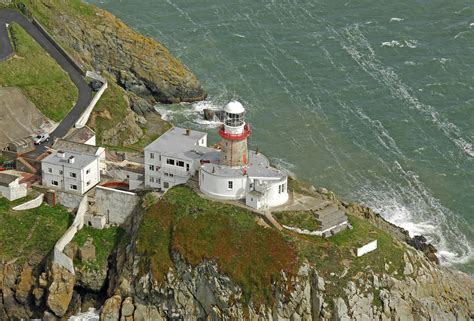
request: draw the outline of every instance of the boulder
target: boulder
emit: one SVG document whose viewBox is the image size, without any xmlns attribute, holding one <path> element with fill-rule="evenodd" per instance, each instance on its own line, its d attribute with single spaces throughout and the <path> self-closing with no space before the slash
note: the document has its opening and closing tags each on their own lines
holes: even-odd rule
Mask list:
<svg viewBox="0 0 474 321">
<path fill-rule="evenodd" d="M 119 295 L 115 295 L 105 301 L 102 312 L 101 311 L 100 320 L 103 321 L 119 321 L 120 319 L 120 313 L 122 300 L 120 296 Z"/>
<path fill-rule="evenodd" d="M 123 304 L 122 302 L 121 315 L 122 317 L 126 317 L 133 316 L 134 311 L 135 307 L 134 308 L 133 299 L 130 297 L 126 297 L 128 298 L 124 299 Z"/>
<path fill-rule="evenodd" d="M 89 238 L 82 247 L 79 248 L 79 256 L 82 262 L 83 261 L 94 261 L 96 258 L 96 249 L 91 238 Z"/>
<path fill-rule="evenodd" d="M 22 304 L 26 304 L 32 285 L 32 269 L 29 265 L 22 270 L 22 271 L 19 278 L 19 281 L 16 287 L 15 297 L 18 301 L 18 302 Z"/>
<path fill-rule="evenodd" d="M 48 272 L 48 278 L 49 282 L 47 302 L 48 307 L 56 316 L 60 317 L 64 316 L 67 310 L 72 298 L 75 281 L 75 276 L 70 272 L 66 269 L 56 263 L 52 263 L 52 265 Z"/>
</svg>

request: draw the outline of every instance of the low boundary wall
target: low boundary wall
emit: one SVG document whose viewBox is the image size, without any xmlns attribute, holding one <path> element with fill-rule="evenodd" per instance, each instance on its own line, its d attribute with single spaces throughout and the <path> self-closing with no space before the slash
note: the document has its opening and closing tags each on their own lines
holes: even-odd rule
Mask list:
<svg viewBox="0 0 474 321">
<path fill-rule="evenodd" d="M 375 241 L 370 242 L 363 246 L 359 248 L 356 248 L 356 253 L 357 257 L 359 257 L 373 251 L 377 249 L 377 240 L 373 240 Z"/>
<path fill-rule="evenodd" d="M 60 239 L 56 243 L 54 247 L 53 262 L 60 265 L 69 271 L 73 274 L 75 274 L 73 260 L 64 254 L 63 251 L 67 244 L 69 244 L 74 237 L 77 232 L 83 228 L 84 222 L 84 216 L 87 211 L 88 207 L 88 197 L 84 196 L 81 201 L 77 210 L 75 218 L 72 224 Z"/>
<path fill-rule="evenodd" d="M 78 120 L 75 125 L 76 128 L 80 128 L 85 126 L 86 125 L 91 114 L 95 106 L 105 91 L 108 87 L 108 83 L 106 79 L 97 74 L 93 72 L 87 71 L 86 73 L 86 77 L 89 77 L 100 81 L 104 84 L 102 86 L 92 99 L 89 105 Z"/>
<path fill-rule="evenodd" d="M 12 210 L 19 211 L 27 210 L 39 207 L 43 202 L 44 198 L 44 194 L 42 194 L 40 195 L 34 199 L 12 208 L 14 209 Z"/>
</svg>

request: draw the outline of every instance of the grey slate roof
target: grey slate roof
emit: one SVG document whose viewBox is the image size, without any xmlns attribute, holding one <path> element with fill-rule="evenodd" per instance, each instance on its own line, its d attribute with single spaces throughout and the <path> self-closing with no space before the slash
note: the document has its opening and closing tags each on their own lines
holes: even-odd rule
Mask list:
<svg viewBox="0 0 474 321">
<path fill-rule="evenodd" d="M 58 150 L 77 152 L 82 154 L 91 155 L 96 155 L 97 152 L 100 147 L 88 145 L 71 141 L 70 141 L 63 139 L 59 139 L 53 144 L 52 148 L 58 151 L 60 151 Z"/>
<path fill-rule="evenodd" d="M 145 148 L 145 152 L 156 152 L 164 155 L 181 159 L 201 159 L 202 157 L 201 153 L 206 153 L 211 151 L 213 149 L 206 147 L 198 146 L 197 142 L 201 139 L 207 136 L 207 134 L 203 132 L 192 130 L 190 130 L 189 135 L 186 135 L 186 129 L 177 127 L 173 127 Z"/>
<path fill-rule="evenodd" d="M 0 173 L 0 186 L 4 186 L 7 187 L 13 182 L 19 178 L 18 176 L 13 175 L 5 173 Z"/>
<path fill-rule="evenodd" d="M 45 163 L 57 165 L 64 166 L 68 168 L 79 169 L 83 169 L 97 159 L 99 157 L 68 151 L 64 151 L 65 157 L 59 157 L 58 152 L 54 152 L 50 155 L 46 157 L 42 160 L 42 163 Z M 70 157 L 74 157 L 75 160 L 74 163 L 69 163 Z"/>
<path fill-rule="evenodd" d="M 249 151 L 249 157 L 246 175 L 251 178 L 257 179 L 261 178 L 264 179 L 275 180 L 279 180 L 287 176 L 287 174 L 278 169 L 271 167 L 267 158 L 263 154 L 259 153 L 258 154 L 254 151 Z M 209 163 L 202 165 L 202 169 L 210 173 L 214 173 L 219 176 L 230 177 L 236 177 L 245 175 L 243 168 L 239 167 L 231 167 L 219 165 L 217 164 Z"/>
</svg>

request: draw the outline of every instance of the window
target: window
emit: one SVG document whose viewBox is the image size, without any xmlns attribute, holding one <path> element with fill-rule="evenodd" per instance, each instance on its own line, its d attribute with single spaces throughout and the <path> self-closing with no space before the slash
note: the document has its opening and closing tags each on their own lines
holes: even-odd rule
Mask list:
<svg viewBox="0 0 474 321">
<path fill-rule="evenodd" d="M 186 171 L 188 171 L 189 173 L 190 168 L 190 164 L 188 163 L 186 163 Z"/>
<path fill-rule="evenodd" d="M 154 183 L 154 177 L 150 177 L 149 181 L 152 183 Z"/>
<path fill-rule="evenodd" d="M 63 170 L 59 170 L 59 174 L 62 175 L 63 175 Z"/>
<path fill-rule="evenodd" d="M 169 174 L 165 172 L 164 175 L 165 176 L 169 176 Z"/>
<path fill-rule="evenodd" d="M 169 177 L 174 177 L 174 174 L 171 174 L 170 172 Z"/>
<path fill-rule="evenodd" d="M 158 171 L 160 170 L 160 167 L 159 166 L 155 166 L 155 170 Z"/>
<path fill-rule="evenodd" d="M 76 173 L 70 172 L 70 177 L 75 178 L 77 177 Z"/>
<path fill-rule="evenodd" d="M 154 165 L 149 165 L 149 169 L 153 171 L 154 169 Z"/>
<path fill-rule="evenodd" d="M 51 173 L 52 173 L 52 168 L 48 168 L 48 172 Z"/>
<path fill-rule="evenodd" d="M 86 185 L 89 186 L 91 183 L 91 181 L 87 181 Z"/>
<path fill-rule="evenodd" d="M 86 172 L 86 174 L 89 174 L 90 173 L 90 169 L 87 169 Z"/>
<path fill-rule="evenodd" d="M 184 161 L 177 161 L 177 166 L 182 167 L 184 167 Z"/>
<path fill-rule="evenodd" d="M 163 184 L 163 188 L 166 189 L 170 188 L 169 187 L 169 183 L 168 182 L 164 182 Z"/>
<path fill-rule="evenodd" d="M 71 190 L 77 190 L 77 185 L 71 184 L 70 187 Z"/>
<path fill-rule="evenodd" d="M 150 159 L 154 159 L 154 153 L 150 153 Z"/>
<path fill-rule="evenodd" d="M 54 180 L 50 183 L 54 186 L 58 186 L 59 184 L 57 183 L 59 182 Z"/>
<path fill-rule="evenodd" d="M 175 160 L 173 159 L 169 159 L 168 157 L 167 162 L 167 164 L 171 165 L 175 165 Z"/>
<path fill-rule="evenodd" d="M 228 181 L 228 190 L 232 190 L 233 188 L 233 181 Z"/>
<path fill-rule="evenodd" d="M 286 192 L 286 184 L 282 184 L 282 193 L 285 192 Z"/>
</svg>

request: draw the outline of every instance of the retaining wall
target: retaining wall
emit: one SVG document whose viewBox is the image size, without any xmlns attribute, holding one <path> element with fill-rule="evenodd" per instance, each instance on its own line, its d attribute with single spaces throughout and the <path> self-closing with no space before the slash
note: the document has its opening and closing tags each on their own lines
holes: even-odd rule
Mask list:
<svg viewBox="0 0 474 321">
<path fill-rule="evenodd" d="M 87 211 L 88 207 L 88 196 L 83 196 L 78 208 L 73 222 L 66 232 L 64 234 L 56 243 L 54 247 L 53 258 L 53 262 L 58 264 L 62 266 L 68 270 L 73 274 L 75 274 L 74 267 L 72 259 L 67 256 L 63 253 L 65 246 L 71 242 L 77 232 L 83 227 L 84 223 L 84 216 Z"/>
<path fill-rule="evenodd" d="M 68 208 L 74 208 L 72 209 L 78 208 L 83 197 L 82 195 L 77 195 L 64 192 L 60 191 L 56 191 L 57 201 L 60 204 Z"/>
<path fill-rule="evenodd" d="M 139 201 L 139 198 L 137 194 L 131 192 L 119 190 L 101 186 L 96 187 L 95 199 L 98 213 L 103 214 L 107 219 L 107 223 L 112 224 L 123 224 L 126 220 L 133 212 Z"/>
<path fill-rule="evenodd" d="M 44 198 L 44 194 L 42 194 L 40 195 L 34 199 L 24 203 L 15 207 L 13 207 L 13 210 L 17 211 L 21 211 L 35 208 L 39 207 L 43 202 Z"/>
</svg>

